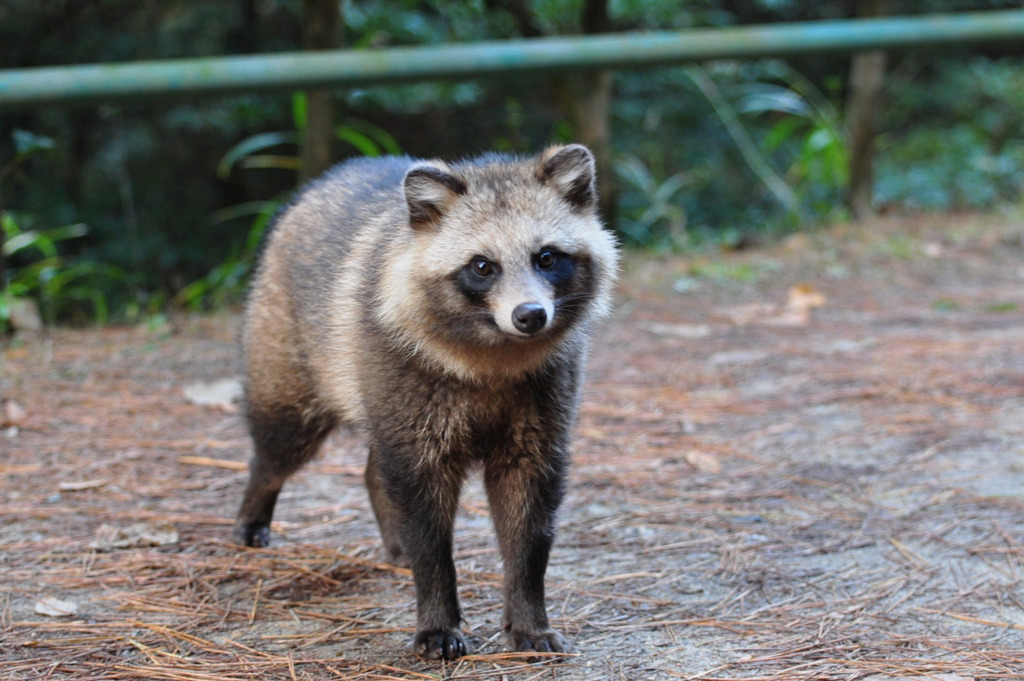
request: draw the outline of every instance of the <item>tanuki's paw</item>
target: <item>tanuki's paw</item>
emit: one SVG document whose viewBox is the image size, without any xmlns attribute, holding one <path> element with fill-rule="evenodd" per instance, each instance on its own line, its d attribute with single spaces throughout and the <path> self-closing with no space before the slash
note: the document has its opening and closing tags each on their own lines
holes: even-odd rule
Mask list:
<svg viewBox="0 0 1024 681">
<path fill-rule="evenodd" d="M 567 652 L 568 646 L 563 636 L 556 631 L 550 629 L 538 632 L 526 632 L 513 629 L 508 631 L 508 642 L 511 649 L 517 652 L 558 653 Z"/>
<path fill-rule="evenodd" d="M 238 523 L 235 527 L 233 533 L 233 541 L 237 544 L 250 547 L 261 548 L 266 547 L 270 545 L 270 525 L 253 523 L 249 524 Z"/>
<path fill-rule="evenodd" d="M 453 660 L 459 657 L 466 655 L 467 651 L 465 641 L 460 631 L 456 629 L 447 629 L 445 630 L 421 631 L 416 634 L 413 646 L 417 655 L 426 659 L 434 660 L 438 659 Z"/>
</svg>

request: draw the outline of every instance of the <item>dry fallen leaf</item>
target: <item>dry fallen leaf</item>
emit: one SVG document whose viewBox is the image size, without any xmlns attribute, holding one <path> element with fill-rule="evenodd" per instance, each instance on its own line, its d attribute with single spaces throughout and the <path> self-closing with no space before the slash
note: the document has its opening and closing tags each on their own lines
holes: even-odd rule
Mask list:
<svg viewBox="0 0 1024 681">
<path fill-rule="evenodd" d="M 743 326 L 748 324 L 761 323 L 776 316 L 779 310 L 777 305 L 765 303 L 754 303 L 754 304 L 735 306 L 722 309 L 718 311 L 720 315 L 736 325 Z"/>
<path fill-rule="evenodd" d="M 826 304 L 827 300 L 825 296 L 819 292 L 811 285 L 807 283 L 800 283 L 790 287 L 788 293 L 787 308 L 792 310 L 807 311 L 814 308 L 822 307 Z"/>
<path fill-rule="evenodd" d="M 808 324 L 810 320 L 810 312 L 806 309 L 798 309 L 786 307 L 782 309 L 779 313 L 762 321 L 763 324 L 771 326 L 803 326 Z"/>
<path fill-rule="evenodd" d="M 73 482 L 63 482 L 59 483 L 59 490 L 63 492 L 72 491 L 80 491 L 98 488 L 106 485 L 107 481 L 103 479 L 96 479 L 94 480 L 89 480 Z"/>
<path fill-rule="evenodd" d="M 95 537 L 89 545 L 92 549 L 100 551 L 107 551 L 115 549 L 149 547 L 176 544 L 179 540 L 179 535 L 175 526 L 171 523 L 137 523 L 123 527 L 105 524 L 96 529 Z"/>
<path fill-rule="evenodd" d="M 241 400 L 243 393 L 242 379 L 235 377 L 206 382 L 197 382 L 185 387 L 183 391 L 186 398 L 193 404 L 218 408 L 233 413 L 239 410 L 236 403 Z"/>
<path fill-rule="evenodd" d="M 77 605 L 73 602 L 65 601 L 49 596 L 47 596 L 36 602 L 34 610 L 38 614 L 51 617 L 64 617 L 71 616 L 77 613 L 78 609 Z"/>
<path fill-rule="evenodd" d="M 721 464 L 718 459 L 714 455 L 698 450 L 688 450 L 684 456 L 684 460 L 695 469 L 701 472 L 716 474 L 721 472 Z"/>
<path fill-rule="evenodd" d="M 2 419 L 2 426 L 6 427 L 23 425 L 27 419 L 27 410 L 19 403 L 11 398 L 3 402 Z"/>
<path fill-rule="evenodd" d="M 38 305 L 33 299 L 15 297 L 9 300 L 9 322 L 12 327 L 19 332 L 32 334 L 40 332 L 44 328 Z"/>
<path fill-rule="evenodd" d="M 810 321 L 810 310 L 826 305 L 826 298 L 811 285 L 806 283 L 800 283 L 789 288 L 786 305 L 766 303 L 757 303 L 746 305 L 729 307 L 719 311 L 719 314 L 738 326 L 753 324 L 760 324 L 772 326 L 804 326 Z"/>
<path fill-rule="evenodd" d="M 712 331 L 711 326 L 704 324 L 669 324 L 657 322 L 641 322 L 638 326 L 659 336 L 673 336 L 683 338 L 694 339 L 703 338 L 711 335 Z"/>
<path fill-rule="evenodd" d="M 242 471 L 248 470 L 248 464 L 243 462 L 206 457 L 188 456 L 180 456 L 178 459 L 179 463 L 201 466 L 206 466 L 231 470 Z"/>
</svg>

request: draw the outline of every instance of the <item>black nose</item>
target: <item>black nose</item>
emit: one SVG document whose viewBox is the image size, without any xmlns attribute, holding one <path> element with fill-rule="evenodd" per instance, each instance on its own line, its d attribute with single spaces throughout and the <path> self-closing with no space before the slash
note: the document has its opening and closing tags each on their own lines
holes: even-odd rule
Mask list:
<svg viewBox="0 0 1024 681">
<path fill-rule="evenodd" d="M 545 327 L 547 320 L 547 314 L 544 306 L 539 303 L 534 302 L 519 304 L 512 312 L 512 321 L 516 329 L 525 334 L 535 334 Z"/>
</svg>

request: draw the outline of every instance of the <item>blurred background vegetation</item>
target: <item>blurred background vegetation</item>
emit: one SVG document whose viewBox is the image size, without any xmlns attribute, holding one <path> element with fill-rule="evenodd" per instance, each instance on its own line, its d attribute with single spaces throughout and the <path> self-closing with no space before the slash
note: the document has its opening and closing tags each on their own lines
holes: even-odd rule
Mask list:
<svg viewBox="0 0 1024 681">
<path fill-rule="evenodd" d="M 821 56 L 628 71 L 510 77 L 275 95 L 259 94 L 183 102 L 43 109 L 0 115 L 0 215 L 5 293 L 0 298 L 0 330 L 8 327 L 23 300 L 36 300 L 43 321 L 138 320 L 173 308 L 197 309 L 239 302 L 262 229 L 302 179 L 347 156 L 392 153 L 453 158 L 490 150 L 531 153 L 552 142 L 582 140 L 599 152 L 605 219 L 629 246 L 664 251 L 748 245 L 781 233 L 878 209 L 950 211 L 1018 201 L 1024 184 L 1024 46 L 1002 45 L 893 53 L 873 68 L 885 76 L 881 99 L 867 101 L 874 177 L 860 206 L 849 195 L 857 139 L 852 133 L 851 55 Z M 873 0 L 421 0 L 5 0 L 0 5 L 0 68 L 351 47 L 364 48 L 631 30 L 695 28 L 840 18 L 869 14 L 954 12 L 1021 7 L 1007 0 L 924 0 L 907 4 Z"/>
</svg>

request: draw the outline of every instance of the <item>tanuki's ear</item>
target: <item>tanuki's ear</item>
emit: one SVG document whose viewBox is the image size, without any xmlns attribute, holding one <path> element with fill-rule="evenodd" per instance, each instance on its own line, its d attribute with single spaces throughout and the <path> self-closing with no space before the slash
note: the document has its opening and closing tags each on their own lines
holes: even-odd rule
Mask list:
<svg viewBox="0 0 1024 681">
<path fill-rule="evenodd" d="M 596 206 L 595 163 L 591 153 L 584 145 L 574 144 L 573 145 L 552 147 L 541 153 L 538 177 L 541 182 L 552 186 L 577 210 L 588 210 Z"/>
<path fill-rule="evenodd" d="M 417 229 L 423 228 L 436 224 L 447 209 L 458 197 L 466 193 L 467 189 L 466 183 L 440 164 L 424 163 L 410 168 L 403 179 L 404 192 L 408 206 L 411 226 Z"/>
</svg>

